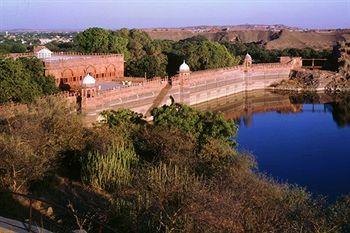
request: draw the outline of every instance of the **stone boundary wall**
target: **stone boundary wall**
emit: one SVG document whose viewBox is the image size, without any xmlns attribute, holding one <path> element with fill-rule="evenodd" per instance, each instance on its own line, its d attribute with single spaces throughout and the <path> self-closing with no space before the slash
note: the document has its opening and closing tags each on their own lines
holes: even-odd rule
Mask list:
<svg viewBox="0 0 350 233">
<path fill-rule="evenodd" d="M 124 77 L 124 56 L 119 54 L 115 54 L 101 55 L 93 54 L 93 56 L 87 55 L 78 55 L 74 53 L 70 58 L 68 54 L 60 54 L 55 57 L 57 59 L 45 59 L 43 60 L 45 68 L 45 75 L 47 76 L 51 75 L 55 77 L 56 83 L 58 85 L 62 84 L 62 83 L 70 85 L 72 87 L 79 87 L 85 75 L 89 73 L 97 80 L 101 80 L 108 81 L 118 78 Z M 62 59 L 58 58 L 62 55 Z"/>
<path fill-rule="evenodd" d="M 273 83 L 284 79 L 288 79 L 292 66 L 291 64 L 274 63 L 272 64 L 258 64 L 254 65 L 247 70 L 243 66 L 239 66 L 201 71 L 193 72 L 189 76 L 175 77 L 172 80 L 172 87 L 160 105 L 168 104 L 170 100 L 170 96 L 174 98 L 176 102 L 183 103 L 189 105 L 194 105 L 225 96 L 245 91 L 265 89 Z M 96 118 L 101 111 L 108 109 L 114 109 L 127 108 L 145 114 L 161 90 L 168 82 L 162 79 L 157 79 L 144 83 L 137 84 L 132 86 L 99 93 L 95 97 L 89 98 L 83 100 L 83 111 L 91 121 Z"/>
<path fill-rule="evenodd" d="M 120 78 L 124 77 L 124 54 L 113 54 L 91 53 L 63 52 L 54 52 L 51 58 L 47 58 L 41 59 L 44 65 L 45 71 L 45 76 L 53 76 L 57 86 L 65 84 L 74 89 L 80 87 L 83 78 L 89 73 L 98 80 L 110 81 L 116 78 Z M 14 59 L 22 57 L 34 57 L 36 53 L 12 53 L 10 54 L 6 54 L 0 55 L 0 58 L 12 58 Z"/>
<path fill-rule="evenodd" d="M 146 113 L 161 90 L 162 88 L 166 86 L 167 82 L 165 79 L 158 78 L 150 81 L 145 82 L 131 85 L 131 86 L 112 89 L 113 90 L 107 90 L 102 92 L 98 92 L 96 96 L 91 98 L 84 98 L 82 101 L 82 109 L 85 114 L 88 121 L 94 121 L 103 110 L 110 109 L 116 110 L 121 108 L 125 108 L 130 109 L 137 112 Z"/>
<path fill-rule="evenodd" d="M 118 56 L 122 57 L 124 55 L 122 54 L 103 53 L 88 53 L 70 52 L 53 52 L 52 55 L 57 56 L 91 56 L 89 57 L 95 56 L 95 57 L 99 56 L 103 57 L 110 56 Z M 30 52 L 26 53 L 15 53 L 1 54 L 0 57 L 7 58 L 14 58 L 27 57 L 31 57 L 35 56 L 34 52 Z"/>
<path fill-rule="evenodd" d="M 194 72 L 188 77 L 182 77 L 176 78 L 173 82 L 173 86 L 162 104 L 166 104 L 166 99 L 172 96 L 176 102 L 184 103 L 188 105 L 192 105 L 208 101 L 214 99 L 244 91 L 258 90 L 268 88 L 272 83 L 280 81 L 284 79 L 288 79 L 291 68 L 291 66 L 286 64 L 281 64 L 264 64 L 254 65 L 246 71 L 243 66 L 205 71 Z"/>
</svg>

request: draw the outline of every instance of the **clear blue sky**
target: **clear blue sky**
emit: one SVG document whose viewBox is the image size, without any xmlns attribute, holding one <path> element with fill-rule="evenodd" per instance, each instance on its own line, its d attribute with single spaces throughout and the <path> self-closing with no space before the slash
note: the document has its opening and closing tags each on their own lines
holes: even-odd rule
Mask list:
<svg viewBox="0 0 350 233">
<path fill-rule="evenodd" d="M 134 28 L 157 27 L 173 27 L 199 25 L 214 25 L 243 24 L 247 23 L 254 24 L 284 24 L 290 26 L 295 26 L 311 28 L 350 28 L 350 0 L 0 0 L 0 30 L 15 29 L 82 29 L 87 27 L 96 26 L 114 29 L 123 27 Z"/>
</svg>

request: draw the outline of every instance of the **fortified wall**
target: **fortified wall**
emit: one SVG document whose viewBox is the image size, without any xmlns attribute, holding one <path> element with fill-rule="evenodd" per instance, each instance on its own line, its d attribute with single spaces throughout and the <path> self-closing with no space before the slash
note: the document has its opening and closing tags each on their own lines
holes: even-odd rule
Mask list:
<svg viewBox="0 0 350 233">
<path fill-rule="evenodd" d="M 55 77 L 56 83 L 58 85 L 63 84 L 67 84 L 72 87 L 80 87 L 82 79 L 86 74 L 90 74 L 94 76 L 97 80 L 102 81 L 107 81 L 124 76 L 124 59 L 123 55 L 119 54 L 90 54 L 68 53 L 54 53 L 51 58 L 43 59 L 44 64 L 45 68 L 45 76 L 51 75 Z"/>
<path fill-rule="evenodd" d="M 106 54 L 92 53 L 92 54 L 72 52 L 52 52 L 44 46 L 35 46 L 33 53 L 15 53 L 2 55 L 0 57 L 17 59 L 23 57 L 36 57 L 42 60 L 44 67 L 46 76 L 52 75 L 55 78 L 56 86 L 66 85 L 68 89 L 72 88 L 75 89 L 79 89 L 83 78 L 88 74 L 92 75 L 97 81 L 112 81 L 112 80 L 124 77 L 124 58 L 123 54 Z"/>
<path fill-rule="evenodd" d="M 174 80 L 172 89 L 169 92 L 168 97 L 172 96 L 176 102 L 183 103 L 189 105 L 194 105 L 214 99 L 230 95 L 241 92 L 268 88 L 272 83 L 280 81 L 284 79 L 288 79 L 290 71 L 293 68 L 287 64 L 275 63 L 277 64 L 261 64 L 253 65 L 248 69 L 246 69 L 242 66 L 212 70 L 193 72 L 189 77 L 179 77 Z"/>
<path fill-rule="evenodd" d="M 288 79 L 290 71 L 301 67 L 301 58 L 281 59 L 281 63 L 263 64 L 255 64 L 248 67 L 244 65 L 232 67 L 193 72 L 188 75 L 174 77 L 170 86 L 167 80 L 157 79 L 137 84 L 129 87 L 125 87 L 101 92 L 90 98 L 83 98 L 82 103 L 82 109 L 90 120 L 96 119 L 101 111 L 108 109 L 115 109 L 126 108 L 140 113 L 147 114 L 151 108 L 167 104 L 173 99 L 177 102 L 189 105 L 193 105 L 241 92 L 268 88 L 272 83 L 280 81 L 284 79 Z"/>
</svg>

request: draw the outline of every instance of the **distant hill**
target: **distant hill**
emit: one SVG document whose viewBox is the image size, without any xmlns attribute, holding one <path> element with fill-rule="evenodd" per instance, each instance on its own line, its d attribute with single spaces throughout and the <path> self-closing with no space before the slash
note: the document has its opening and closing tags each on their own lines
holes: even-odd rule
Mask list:
<svg viewBox="0 0 350 233">
<path fill-rule="evenodd" d="M 310 47 L 316 49 L 330 49 L 339 41 L 344 41 L 350 39 L 350 30 L 323 31 L 318 32 L 314 31 L 308 31 L 304 32 L 298 31 L 294 31 L 282 30 L 278 38 L 277 38 L 266 43 L 266 48 L 271 49 L 281 49 L 289 47 L 296 48 L 301 48 Z"/>
<path fill-rule="evenodd" d="M 284 28 L 279 25 L 277 26 L 258 26 L 246 28 L 242 27 L 238 29 L 237 28 L 213 27 L 199 27 L 176 29 L 143 29 L 154 39 L 159 39 L 180 40 L 196 36 L 203 36 L 211 40 L 218 41 L 234 41 L 238 40 L 245 43 L 254 42 L 260 42 L 268 49 L 300 48 L 310 47 L 317 50 L 324 49 L 330 49 L 339 41 L 350 40 L 350 29 L 328 30 L 308 30 Z"/>
</svg>

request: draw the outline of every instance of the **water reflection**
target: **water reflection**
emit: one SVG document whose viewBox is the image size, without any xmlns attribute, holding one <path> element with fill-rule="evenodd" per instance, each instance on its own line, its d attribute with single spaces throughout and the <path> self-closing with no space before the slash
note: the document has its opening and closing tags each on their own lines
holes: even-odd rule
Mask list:
<svg viewBox="0 0 350 233">
<path fill-rule="evenodd" d="M 333 119 L 339 127 L 350 126 L 350 93 L 332 94 L 308 92 L 303 93 L 287 92 L 276 92 L 265 90 L 260 90 L 262 91 L 245 92 L 206 102 L 195 106 L 197 109 L 204 110 L 210 110 L 220 112 L 222 112 L 227 119 L 234 119 L 240 124 L 244 123 L 244 126 L 249 127 L 252 125 L 254 114 L 266 112 L 274 112 L 284 114 L 299 113 L 303 111 L 319 112 L 320 111 L 332 113 Z M 303 109 L 303 104 L 310 104 L 312 109 Z M 315 105 L 323 105 L 323 110 L 317 109 L 316 110 Z"/>
<path fill-rule="evenodd" d="M 323 94 L 315 93 L 305 93 L 301 94 L 299 93 L 289 94 L 289 98 L 293 104 L 323 104 L 324 106 L 324 111 L 332 112 L 333 119 L 336 124 L 340 127 L 350 126 L 350 92 L 342 92 L 344 93 L 329 94 L 321 93 Z"/>
<path fill-rule="evenodd" d="M 329 104 L 331 109 L 332 109 L 333 119 L 337 124 L 340 127 L 350 126 L 350 94 L 348 93 L 344 93 L 346 94 L 340 94 L 340 96 L 337 96 L 334 102 L 333 102 Z"/>
<path fill-rule="evenodd" d="M 260 171 L 264 172 L 279 180 L 297 184 L 306 188 L 313 193 L 327 195 L 331 200 L 341 195 L 350 193 L 350 93 L 333 95 L 310 93 L 299 94 L 293 93 L 279 93 L 267 91 L 258 91 L 256 92 L 242 93 L 215 100 L 195 106 L 200 109 L 208 109 L 222 112 L 226 118 L 235 119 L 240 125 L 237 138 L 240 150 L 249 151 L 256 157 Z"/>
</svg>

